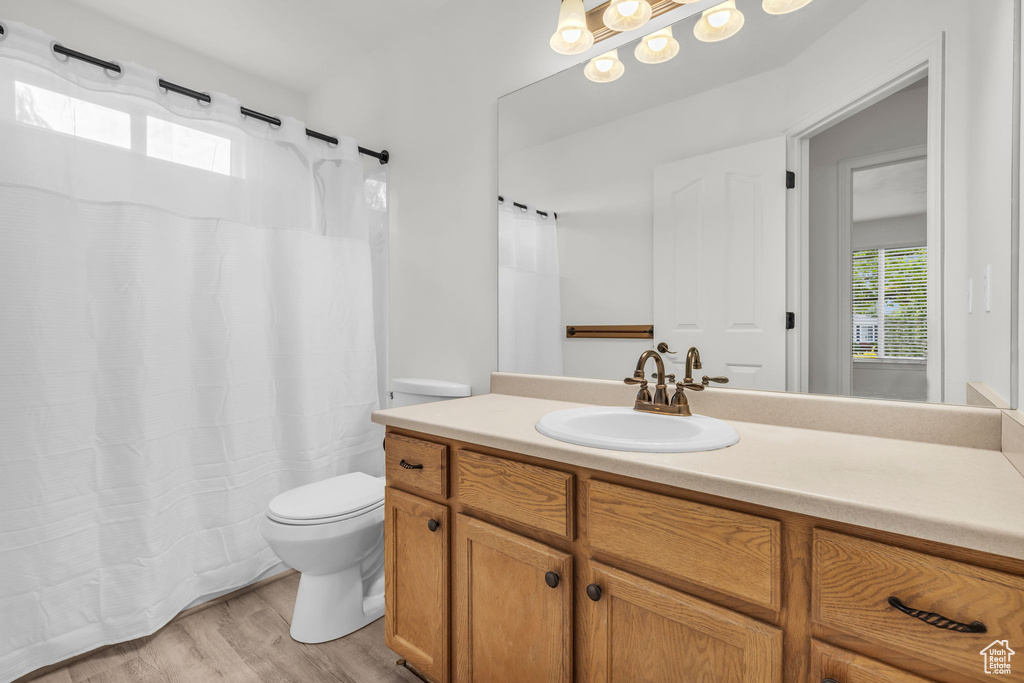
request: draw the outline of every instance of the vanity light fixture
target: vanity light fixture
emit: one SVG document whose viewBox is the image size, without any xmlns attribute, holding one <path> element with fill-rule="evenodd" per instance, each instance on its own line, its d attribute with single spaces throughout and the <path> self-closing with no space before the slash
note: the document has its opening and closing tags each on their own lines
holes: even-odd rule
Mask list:
<svg viewBox="0 0 1024 683">
<path fill-rule="evenodd" d="M 623 75 L 625 69 L 618 57 L 618 52 L 616 48 L 608 52 L 591 59 L 585 68 L 584 73 L 589 80 L 599 83 L 605 83 L 614 81 Z"/>
<path fill-rule="evenodd" d="M 677 55 L 680 49 L 679 43 L 673 38 L 671 25 L 644 37 L 635 49 L 635 56 L 638 61 L 648 64 L 655 64 L 667 61 Z"/>
<path fill-rule="evenodd" d="M 606 27 L 614 31 L 628 31 L 640 28 L 650 20 L 653 10 L 648 0 L 611 0 L 610 4 L 603 14 L 603 20 Z"/>
<path fill-rule="evenodd" d="M 589 49 L 594 43 L 594 36 L 587 26 L 586 14 L 583 0 L 562 0 L 559 13 L 557 29 L 550 39 L 550 46 L 556 52 L 567 55 L 579 54 Z"/>
<path fill-rule="evenodd" d="M 743 26 L 745 19 L 743 14 L 737 9 L 735 0 L 727 0 L 722 3 L 704 11 L 701 18 L 694 27 L 694 34 L 697 39 L 706 42 L 715 42 L 724 40 L 736 34 Z"/>
<path fill-rule="evenodd" d="M 776 15 L 786 14 L 802 8 L 809 4 L 813 0 L 763 0 L 762 6 L 764 11 L 769 14 Z"/>
</svg>

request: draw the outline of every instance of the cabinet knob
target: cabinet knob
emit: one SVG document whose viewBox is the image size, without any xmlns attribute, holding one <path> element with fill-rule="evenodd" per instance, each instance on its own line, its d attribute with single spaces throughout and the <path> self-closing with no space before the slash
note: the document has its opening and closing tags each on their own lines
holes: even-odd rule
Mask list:
<svg viewBox="0 0 1024 683">
<path fill-rule="evenodd" d="M 428 529 L 432 532 L 436 532 L 440 526 L 439 522 L 431 518 L 428 522 Z"/>
<path fill-rule="evenodd" d="M 588 597 L 593 601 L 598 601 L 601 599 L 602 593 L 601 587 L 594 583 L 587 585 L 586 592 Z"/>
<path fill-rule="evenodd" d="M 556 588 L 559 585 L 560 577 L 558 573 L 552 571 L 548 571 L 545 575 L 545 581 L 548 586 L 552 588 Z"/>
</svg>

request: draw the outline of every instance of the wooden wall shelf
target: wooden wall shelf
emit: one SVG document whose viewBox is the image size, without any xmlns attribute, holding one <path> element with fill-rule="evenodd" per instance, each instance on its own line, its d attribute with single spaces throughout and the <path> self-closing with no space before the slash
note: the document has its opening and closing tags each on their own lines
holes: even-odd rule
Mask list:
<svg viewBox="0 0 1024 683">
<path fill-rule="evenodd" d="M 578 325 L 566 327 L 566 338 L 593 338 L 616 339 L 650 339 L 654 337 L 654 325 Z"/>
</svg>

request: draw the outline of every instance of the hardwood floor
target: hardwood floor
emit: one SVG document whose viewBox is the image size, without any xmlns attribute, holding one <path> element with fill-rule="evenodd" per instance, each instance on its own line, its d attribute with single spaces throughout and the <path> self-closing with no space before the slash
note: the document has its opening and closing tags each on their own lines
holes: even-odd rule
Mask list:
<svg viewBox="0 0 1024 683">
<path fill-rule="evenodd" d="M 316 645 L 306 645 L 292 640 L 288 632 L 299 576 L 293 575 L 175 621 L 151 636 L 121 644 L 34 679 L 34 683 L 199 683 L 223 681 L 235 683 L 381 683 L 399 682 L 420 683 L 420 679 L 404 667 L 395 665 L 399 656 L 385 646 L 383 618 L 342 639 Z"/>
</svg>

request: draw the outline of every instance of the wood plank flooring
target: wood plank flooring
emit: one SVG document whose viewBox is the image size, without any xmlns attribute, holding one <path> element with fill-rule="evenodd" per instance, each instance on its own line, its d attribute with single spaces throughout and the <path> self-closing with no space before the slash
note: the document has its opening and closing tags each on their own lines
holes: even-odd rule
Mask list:
<svg viewBox="0 0 1024 683">
<path fill-rule="evenodd" d="M 420 679 L 407 669 L 395 664 L 399 657 L 385 645 L 383 618 L 342 639 L 316 645 L 301 644 L 291 639 L 288 632 L 299 576 L 293 575 L 175 621 L 151 636 L 117 645 L 34 679 L 33 683 L 200 683 L 224 681 L 234 683 L 420 683 Z"/>
</svg>

